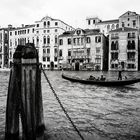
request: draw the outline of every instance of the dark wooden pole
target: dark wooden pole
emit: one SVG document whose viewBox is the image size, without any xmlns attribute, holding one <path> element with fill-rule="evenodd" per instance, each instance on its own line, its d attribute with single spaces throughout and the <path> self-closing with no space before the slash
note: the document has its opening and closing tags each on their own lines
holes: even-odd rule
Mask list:
<svg viewBox="0 0 140 140">
<path fill-rule="evenodd" d="M 23 47 L 24 46 L 18 46 L 14 54 L 13 58 L 14 66 L 13 64 L 10 73 L 10 77 L 8 91 L 7 101 L 6 114 L 6 118 L 5 135 L 5 140 L 18 140 L 19 136 L 19 117 L 20 105 L 20 101 L 19 95 L 21 94 L 20 89 L 21 85 L 20 84 L 21 75 L 20 74 L 21 66 L 16 64 L 20 64 L 21 62 L 21 51 Z"/>
<path fill-rule="evenodd" d="M 45 125 L 44 127 L 43 108 L 42 101 L 41 80 L 41 70 L 38 58 L 38 54 L 33 44 L 29 43 L 24 46 L 20 46 L 17 52 L 15 52 L 15 57 L 14 66 L 12 67 L 9 85 L 7 104 L 6 119 L 6 131 L 5 140 L 14 140 L 19 138 L 19 114 L 21 115 L 22 127 L 22 139 L 25 140 L 43 140 L 44 138 L 44 133 Z M 12 135 L 15 137 L 12 139 L 8 138 Z M 13 119 L 12 124 L 10 121 L 11 117 Z M 18 55 L 18 60 L 17 58 Z"/>
</svg>

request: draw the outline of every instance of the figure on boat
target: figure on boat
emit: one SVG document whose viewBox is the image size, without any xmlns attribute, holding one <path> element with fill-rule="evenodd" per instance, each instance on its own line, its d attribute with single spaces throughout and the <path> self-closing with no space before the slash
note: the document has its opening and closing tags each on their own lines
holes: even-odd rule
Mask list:
<svg viewBox="0 0 140 140">
<path fill-rule="evenodd" d="M 106 79 L 102 74 L 101 77 L 95 78 L 94 76 L 90 75 L 90 77 L 86 80 L 90 80 L 101 81 L 105 81 Z"/>
<path fill-rule="evenodd" d="M 118 80 L 122 80 L 122 67 L 121 63 L 119 63 L 118 68 Z"/>
</svg>

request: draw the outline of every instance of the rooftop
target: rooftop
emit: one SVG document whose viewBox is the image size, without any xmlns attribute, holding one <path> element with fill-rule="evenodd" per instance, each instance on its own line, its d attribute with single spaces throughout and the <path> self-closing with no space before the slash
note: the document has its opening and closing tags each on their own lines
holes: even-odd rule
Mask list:
<svg viewBox="0 0 140 140">
<path fill-rule="evenodd" d="M 112 20 L 108 20 L 99 22 L 98 24 L 104 24 L 107 23 L 105 24 L 114 23 L 119 23 L 119 19 L 116 19 Z"/>
<path fill-rule="evenodd" d="M 83 29 L 85 30 L 81 29 L 80 29 L 84 34 L 85 35 L 94 35 L 101 34 L 99 29 Z M 75 34 L 76 30 L 72 30 L 74 31 L 69 31 L 65 32 L 58 37 L 64 37 L 71 36 Z M 78 28 L 78 30 L 79 30 L 79 29 Z"/>
<path fill-rule="evenodd" d="M 123 28 L 114 29 L 116 30 L 111 30 L 110 33 L 115 32 L 124 32 L 135 31 L 139 31 L 137 29 L 125 27 L 121 27 Z"/>
</svg>

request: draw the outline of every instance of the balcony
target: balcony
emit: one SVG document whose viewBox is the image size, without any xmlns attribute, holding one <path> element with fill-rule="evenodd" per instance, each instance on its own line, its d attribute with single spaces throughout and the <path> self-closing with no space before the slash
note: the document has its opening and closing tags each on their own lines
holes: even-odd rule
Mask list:
<svg viewBox="0 0 140 140">
<path fill-rule="evenodd" d="M 119 39 L 119 36 L 111 36 L 112 41 L 114 39 Z"/>
<path fill-rule="evenodd" d="M 127 52 L 136 52 L 136 49 L 133 48 L 129 49 L 131 48 L 127 49 Z"/>
<path fill-rule="evenodd" d="M 134 58 L 131 58 L 127 59 L 128 64 L 130 61 L 131 63 L 136 61 L 136 59 Z"/>
<path fill-rule="evenodd" d="M 118 58 L 112 58 L 110 61 L 110 63 L 118 63 L 119 59 L 118 61 Z"/>
<path fill-rule="evenodd" d="M 126 38 L 131 39 L 133 39 L 137 37 L 134 35 L 130 35 Z"/>
</svg>

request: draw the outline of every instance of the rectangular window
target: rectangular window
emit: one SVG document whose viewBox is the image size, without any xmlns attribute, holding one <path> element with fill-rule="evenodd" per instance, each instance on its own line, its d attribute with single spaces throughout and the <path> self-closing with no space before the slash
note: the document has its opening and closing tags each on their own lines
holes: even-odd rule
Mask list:
<svg viewBox="0 0 140 140">
<path fill-rule="evenodd" d="M 37 27 L 39 27 L 39 24 L 37 24 Z"/>
<path fill-rule="evenodd" d="M 32 33 L 34 33 L 34 27 L 32 30 Z"/>
<path fill-rule="evenodd" d="M 76 45 L 76 38 L 73 38 L 73 44 Z"/>
<path fill-rule="evenodd" d="M 136 27 L 136 20 L 131 21 L 133 22 L 133 27 Z"/>
<path fill-rule="evenodd" d="M 46 49 L 43 49 L 43 53 L 46 54 Z"/>
<path fill-rule="evenodd" d="M 88 25 L 90 25 L 90 20 L 88 20 Z"/>
<path fill-rule="evenodd" d="M 71 56 L 71 51 L 68 51 L 68 56 Z"/>
<path fill-rule="evenodd" d="M 47 53 L 50 53 L 50 49 L 47 49 Z"/>
<path fill-rule="evenodd" d="M 57 48 L 55 48 L 54 51 L 54 53 L 57 53 Z"/>
<path fill-rule="evenodd" d="M 50 61 L 50 57 L 47 57 L 47 61 L 49 62 Z"/>
<path fill-rule="evenodd" d="M 57 57 L 54 57 L 54 61 L 56 62 L 57 61 Z"/>
<path fill-rule="evenodd" d="M 46 57 L 43 57 L 43 61 L 45 62 L 46 61 Z"/>
<path fill-rule="evenodd" d="M 71 39 L 69 37 L 68 39 L 68 45 L 72 44 L 71 43 Z"/>
<path fill-rule="evenodd" d="M 55 22 L 55 26 L 58 26 L 58 22 Z"/>
</svg>

